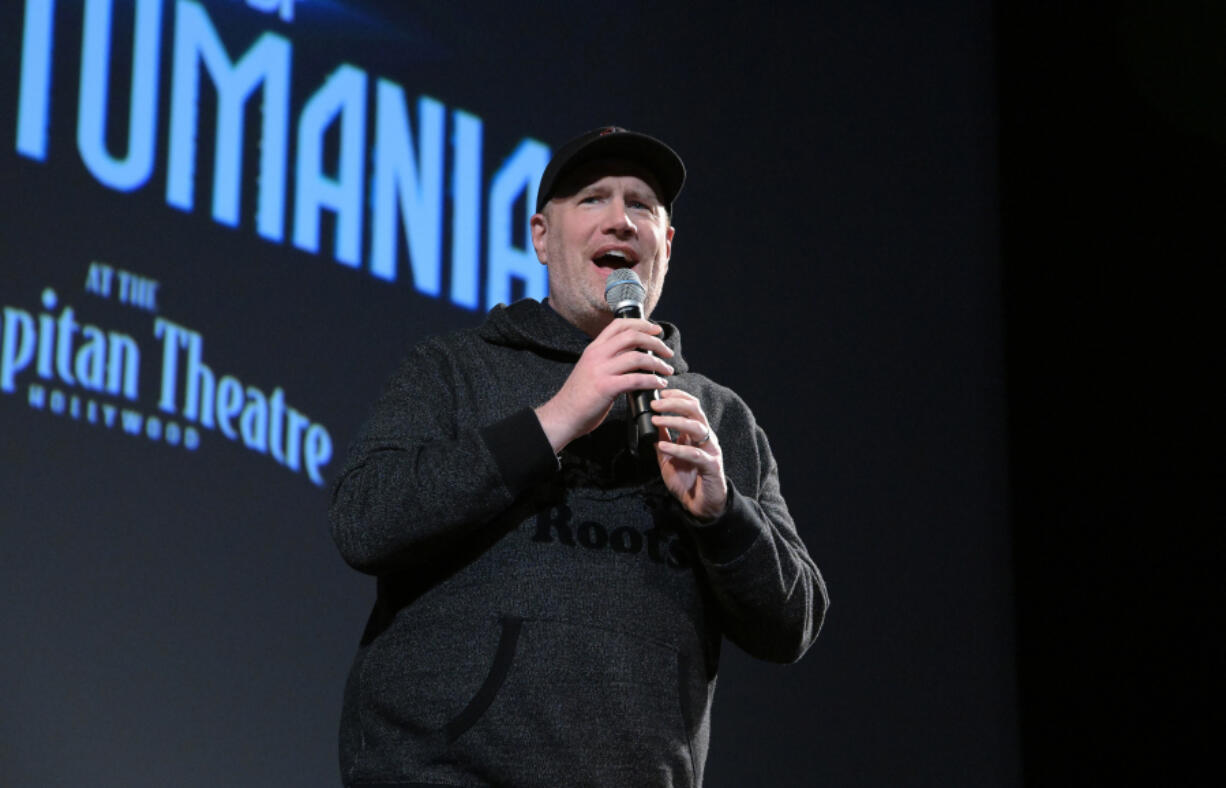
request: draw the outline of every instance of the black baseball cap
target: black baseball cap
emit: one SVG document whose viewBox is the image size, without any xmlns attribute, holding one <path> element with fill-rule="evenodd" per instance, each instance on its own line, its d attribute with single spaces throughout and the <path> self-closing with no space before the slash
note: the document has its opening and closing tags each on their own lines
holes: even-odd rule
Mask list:
<svg viewBox="0 0 1226 788">
<path fill-rule="evenodd" d="M 659 196 L 671 216 L 674 202 L 684 183 L 686 173 L 684 164 L 676 152 L 663 142 L 651 136 L 615 126 L 607 126 L 587 132 L 569 141 L 557 149 L 542 175 L 537 194 L 536 212 L 540 212 L 553 195 L 555 190 L 565 175 L 579 166 L 598 159 L 623 159 L 642 166 L 655 177 L 661 192 Z"/>
</svg>

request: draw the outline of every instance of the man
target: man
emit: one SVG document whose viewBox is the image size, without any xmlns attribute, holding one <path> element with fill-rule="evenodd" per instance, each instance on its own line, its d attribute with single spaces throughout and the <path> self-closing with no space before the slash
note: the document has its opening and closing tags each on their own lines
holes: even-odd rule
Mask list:
<svg viewBox="0 0 1226 788">
<path fill-rule="evenodd" d="M 421 343 L 397 372 L 359 436 L 336 485 L 331 513 L 334 540 L 351 566 L 378 577 L 378 596 L 347 684 L 341 731 L 341 768 L 347 785 L 701 785 L 708 742 L 710 711 L 722 636 L 760 658 L 783 662 L 799 659 L 818 633 L 827 603 L 824 582 L 798 536 L 782 497 L 768 442 L 745 404 L 730 391 L 687 369 L 676 327 L 643 319 L 615 318 L 605 300 L 605 279 L 614 269 L 632 268 L 647 289 L 642 311 L 649 316 L 660 296 L 673 248 L 672 207 L 686 175 L 680 158 L 659 140 L 616 127 L 583 134 L 558 150 L 542 177 L 530 236 L 551 283 L 547 303 L 526 300 L 493 309 L 482 326 Z M 625 392 L 656 389 L 652 420 L 661 434 L 648 463 L 628 451 Z"/>
</svg>

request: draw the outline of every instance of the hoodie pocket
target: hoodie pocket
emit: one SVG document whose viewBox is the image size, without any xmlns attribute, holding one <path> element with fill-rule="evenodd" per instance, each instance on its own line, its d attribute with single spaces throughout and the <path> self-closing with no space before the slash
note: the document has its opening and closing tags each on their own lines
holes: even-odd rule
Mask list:
<svg viewBox="0 0 1226 788">
<path fill-rule="evenodd" d="M 644 639 L 625 631 L 554 619 L 503 617 L 501 636 L 486 679 L 462 711 L 444 726 L 448 744 L 445 760 L 478 768 L 496 784 L 568 784 L 691 785 L 695 779 L 692 726 L 701 711 L 690 707 L 697 701 L 688 690 L 690 663 L 673 646 Z"/>
<path fill-rule="evenodd" d="M 490 670 L 486 678 L 464 709 L 444 726 L 443 731 L 447 743 L 451 744 L 468 730 L 485 712 L 494 701 L 506 677 L 514 658 L 520 633 L 524 620 L 510 615 L 500 618 L 501 632 Z"/>
<path fill-rule="evenodd" d="M 372 768 L 397 775 L 461 780 L 476 774 L 491 785 L 692 785 L 695 781 L 694 729 L 705 713 L 706 694 L 694 691 L 693 663 L 668 644 L 644 639 L 628 631 L 562 620 L 504 615 L 466 632 L 461 626 L 392 628 L 367 656 L 362 669 L 362 746 Z"/>
</svg>

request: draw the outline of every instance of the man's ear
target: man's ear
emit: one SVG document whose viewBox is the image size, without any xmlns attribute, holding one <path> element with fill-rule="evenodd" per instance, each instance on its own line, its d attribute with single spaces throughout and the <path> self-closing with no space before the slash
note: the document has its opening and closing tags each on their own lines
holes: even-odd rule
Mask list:
<svg viewBox="0 0 1226 788">
<path fill-rule="evenodd" d="M 547 217 L 542 213 L 536 213 L 530 217 L 530 230 L 533 246 L 540 263 L 544 265 L 548 262 L 547 257 L 545 240 L 547 232 Z"/>
</svg>

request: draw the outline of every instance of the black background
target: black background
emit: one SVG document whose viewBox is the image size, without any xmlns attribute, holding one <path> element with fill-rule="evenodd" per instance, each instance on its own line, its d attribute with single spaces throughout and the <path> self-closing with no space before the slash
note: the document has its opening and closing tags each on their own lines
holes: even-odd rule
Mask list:
<svg viewBox="0 0 1226 788">
<path fill-rule="evenodd" d="M 1220 782 L 1213 732 L 1221 727 L 1220 684 L 1221 523 L 1220 386 L 1213 378 L 1222 358 L 1212 334 L 1221 291 L 1209 283 L 1222 262 L 1226 167 L 1226 56 L 1220 42 L 1226 16 L 1220 3 L 1006 3 L 1001 8 L 1002 218 L 1006 304 L 1010 457 L 1017 576 L 1022 725 L 1027 785 L 1103 784 L 1208 785 Z"/>
</svg>

